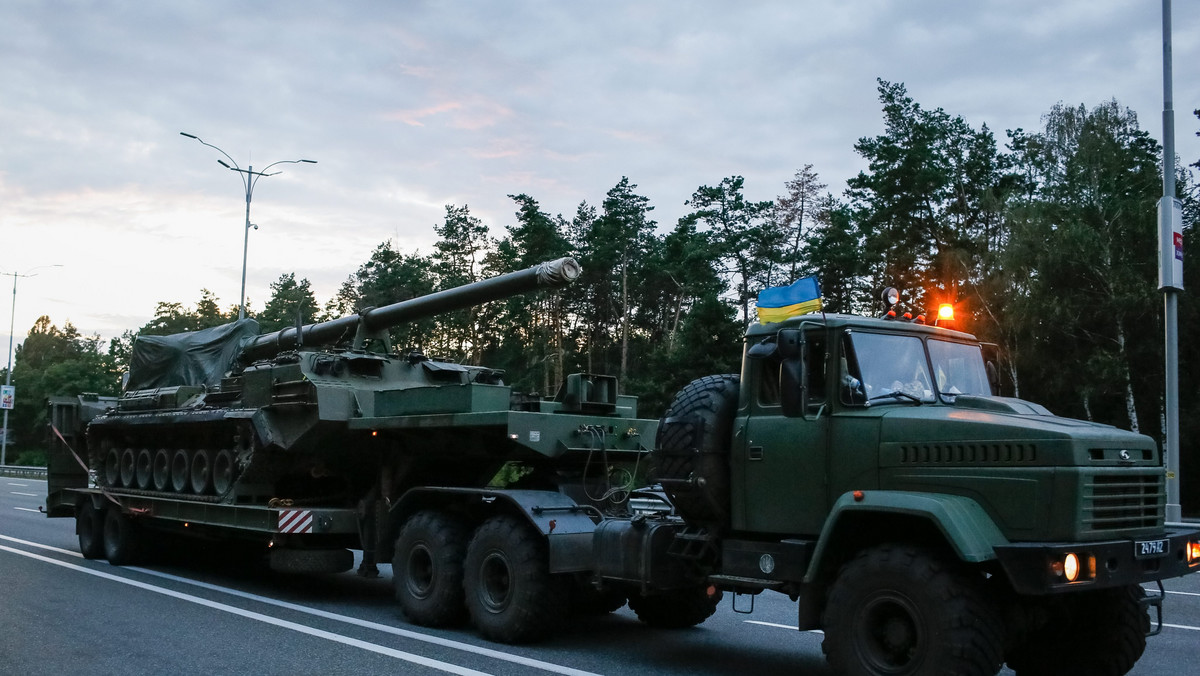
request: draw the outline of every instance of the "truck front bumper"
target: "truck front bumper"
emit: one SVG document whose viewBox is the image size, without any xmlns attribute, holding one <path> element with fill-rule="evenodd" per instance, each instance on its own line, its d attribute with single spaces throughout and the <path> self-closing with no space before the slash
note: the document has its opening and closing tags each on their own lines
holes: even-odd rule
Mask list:
<svg viewBox="0 0 1200 676">
<path fill-rule="evenodd" d="M 1196 543 L 1200 542 L 1200 529 L 1184 528 L 1169 528 L 1153 537 L 1077 543 L 1019 543 L 995 547 L 996 555 L 1015 591 L 1020 594 L 1043 595 L 1155 582 L 1200 571 L 1200 558 L 1195 555 Z M 1066 563 L 1072 553 L 1078 563 L 1078 573 L 1073 582 L 1069 578 L 1070 565 Z"/>
</svg>

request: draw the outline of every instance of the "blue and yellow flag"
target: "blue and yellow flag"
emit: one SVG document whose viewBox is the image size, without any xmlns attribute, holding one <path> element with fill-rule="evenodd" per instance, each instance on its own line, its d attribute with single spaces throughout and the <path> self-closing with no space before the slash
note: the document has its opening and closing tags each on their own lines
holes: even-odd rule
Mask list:
<svg viewBox="0 0 1200 676">
<path fill-rule="evenodd" d="M 787 287 L 770 287 L 760 292 L 757 299 L 757 311 L 760 323 L 771 323 L 780 322 L 788 318 L 818 311 L 822 308 L 819 285 L 816 276 L 810 276 L 801 279 Z"/>
</svg>

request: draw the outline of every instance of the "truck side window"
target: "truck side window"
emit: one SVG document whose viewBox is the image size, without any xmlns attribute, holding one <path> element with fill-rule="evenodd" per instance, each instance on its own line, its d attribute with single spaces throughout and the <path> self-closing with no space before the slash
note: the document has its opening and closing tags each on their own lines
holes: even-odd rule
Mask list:
<svg viewBox="0 0 1200 676">
<path fill-rule="evenodd" d="M 807 367 L 810 411 L 815 411 L 826 402 L 826 343 L 823 335 L 811 334 L 807 337 L 808 345 L 808 356 Z M 761 377 L 759 378 L 758 403 L 762 406 L 780 406 L 781 376 L 781 363 L 776 360 L 763 360 Z"/>
</svg>

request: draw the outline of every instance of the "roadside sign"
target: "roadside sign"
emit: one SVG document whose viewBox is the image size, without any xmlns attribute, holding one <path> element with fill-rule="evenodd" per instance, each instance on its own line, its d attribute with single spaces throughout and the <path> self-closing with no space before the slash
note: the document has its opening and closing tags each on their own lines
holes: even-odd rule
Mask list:
<svg viewBox="0 0 1200 676">
<path fill-rule="evenodd" d="M 15 391 L 15 386 L 0 386 L 0 409 L 14 409 Z"/>
</svg>

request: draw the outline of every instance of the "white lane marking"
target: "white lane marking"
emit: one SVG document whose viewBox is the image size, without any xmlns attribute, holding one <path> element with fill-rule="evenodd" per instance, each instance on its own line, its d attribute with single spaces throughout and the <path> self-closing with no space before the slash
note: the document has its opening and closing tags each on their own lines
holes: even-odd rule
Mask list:
<svg viewBox="0 0 1200 676">
<path fill-rule="evenodd" d="M 20 487 L 28 487 L 28 484 L 20 483 L 14 483 L 10 482 L 6 485 Z"/>
<path fill-rule="evenodd" d="M 1195 631 L 1200 631 L 1200 627 L 1191 626 L 1183 625 L 1170 624 L 1164 623 L 1163 626 L 1166 627 Z"/>
<path fill-rule="evenodd" d="M 491 649 L 402 629 L 396 627 L 320 610 L 249 593 L 143 568 L 132 567 L 128 569 L 165 579 L 231 595 L 331 620 L 345 623 L 402 637 L 488 657 L 566 676 L 600 676 L 598 674 Z"/>
<path fill-rule="evenodd" d="M 1190 596 L 1200 597 L 1200 593 L 1188 592 L 1177 591 L 1173 591 L 1167 590 L 1166 593 L 1169 594 L 1181 595 Z"/>
<path fill-rule="evenodd" d="M 320 638 L 446 672 L 466 676 L 491 676 L 483 672 L 428 658 L 311 627 L 175 591 L 25 551 L 0 545 L 0 551 L 4 551 L 108 580 L 235 615 Z"/>
<path fill-rule="evenodd" d="M 391 626 L 311 608 L 216 585 L 139 567 L 129 567 L 128 569 L 153 576 L 270 605 L 335 621 L 341 622 L 398 636 L 458 650 L 566 676 L 599 676 L 598 674 L 478 646 L 406 630 Z M 80 553 L 7 536 L 0 535 L 1 539 L 72 556 L 82 558 Z"/>
<path fill-rule="evenodd" d="M 751 620 L 744 620 L 745 623 L 750 624 L 786 629 L 798 631 L 798 627 L 784 624 L 775 623 Z M 806 630 L 807 633 L 824 634 L 823 630 L 815 629 L 817 630 Z"/>
<path fill-rule="evenodd" d="M 40 497 L 36 494 L 12 491 L 10 493 L 13 495 L 25 496 L 30 497 Z"/>
<path fill-rule="evenodd" d="M 36 513 L 40 513 L 40 510 L 36 509 L 27 508 L 19 507 L 14 507 L 14 509 L 20 511 L 24 511 Z"/>
<path fill-rule="evenodd" d="M 59 548 L 47 545 L 24 540 L 0 534 L 0 540 L 5 540 L 41 549 L 72 556 L 78 558 L 83 558 L 82 554 L 78 552 Z"/>
</svg>

